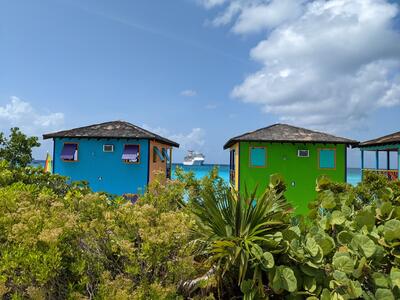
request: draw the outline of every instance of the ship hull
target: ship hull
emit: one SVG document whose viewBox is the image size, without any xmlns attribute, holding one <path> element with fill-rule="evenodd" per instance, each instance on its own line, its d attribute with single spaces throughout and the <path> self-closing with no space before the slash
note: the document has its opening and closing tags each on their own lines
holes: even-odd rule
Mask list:
<svg viewBox="0 0 400 300">
<path fill-rule="evenodd" d="M 200 166 L 204 164 L 204 160 L 195 160 L 191 161 L 185 161 L 184 160 L 183 165 L 188 166 Z"/>
</svg>

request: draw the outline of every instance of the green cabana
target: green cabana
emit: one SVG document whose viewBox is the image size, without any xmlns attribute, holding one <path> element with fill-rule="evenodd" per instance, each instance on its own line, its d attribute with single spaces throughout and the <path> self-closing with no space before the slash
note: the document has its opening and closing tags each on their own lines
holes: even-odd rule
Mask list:
<svg viewBox="0 0 400 300">
<path fill-rule="evenodd" d="M 359 147 L 361 151 L 361 166 L 362 172 L 369 171 L 377 172 L 386 176 L 390 179 L 395 180 L 399 179 L 400 161 L 400 131 L 395 133 L 391 134 L 371 140 L 360 143 Z M 375 154 L 375 168 L 365 168 L 365 151 L 373 151 Z M 380 153 L 385 151 L 386 155 L 386 163 L 384 168 L 381 167 L 380 160 Z M 395 169 L 392 165 L 391 154 L 393 152 L 397 153 L 396 160 L 397 158 L 397 164 Z"/>
</svg>

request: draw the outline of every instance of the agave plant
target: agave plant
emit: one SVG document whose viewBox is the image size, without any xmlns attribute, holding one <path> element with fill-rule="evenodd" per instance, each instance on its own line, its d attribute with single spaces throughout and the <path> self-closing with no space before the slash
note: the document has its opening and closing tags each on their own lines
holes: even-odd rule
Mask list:
<svg viewBox="0 0 400 300">
<path fill-rule="evenodd" d="M 263 273 L 275 267 L 274 255 L 285 250 L 286 246 L 283 242 L 281 231 L 288 227 L 289 221 L 290 208 L 283 195 L 282 181 L 274 177 L 271 186 L 261 196 L 257 196 L 257 192 L 240 194 L 233 190 L 228 188 L 217 193 L 211 189 L 203 191 L 201 201 L 193 203 L 192 209 L 197 221 L 195 245 L 197 245 L 197 254 L 201 257 L 205 257 L 212 269 L 220 291 L 222 287 L 225 292 L 240 288 L 247 299 L 264 295 Z"/>
</svg>

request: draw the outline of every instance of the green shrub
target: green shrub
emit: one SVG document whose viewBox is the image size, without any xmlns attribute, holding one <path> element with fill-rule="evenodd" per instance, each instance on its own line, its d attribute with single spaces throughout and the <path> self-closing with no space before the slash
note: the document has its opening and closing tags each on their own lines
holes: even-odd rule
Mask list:
<svg viewBox="0 0 400 300">
<path fill-rule="evenodd" d="M 63 177 L 41 173 L 41 169 L 9 169 L 4 165 L 0 165 L 0 192 L 0 293 L 3 298 L 64 299 L 176 299 L 179 282 L 196 275 L 197 271 L 194 263 L 185 246 L 189 240 L 193 221 L 181 204 L 183 197 L 183 188 L 180 182 L 154 182 L 142 198 L 134 205 L 124 202 L 122 198 L 111 199 L 104 195 L 91 192 L 86 186 L 78 184 L 69 185 Z"/>
</svg>

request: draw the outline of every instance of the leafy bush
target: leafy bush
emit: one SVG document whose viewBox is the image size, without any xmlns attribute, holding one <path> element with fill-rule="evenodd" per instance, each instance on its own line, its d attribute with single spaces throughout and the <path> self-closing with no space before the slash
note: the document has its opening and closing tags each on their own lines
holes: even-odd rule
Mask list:
<svg viewBox="0 0 400 300">
<path fill-rule="evenodd" d="M 175 203 L 183 198 L 183 183 L 169 181 L 162 183 L 158 181 L 154 182 L 142 198 L 134 205 L 127 203 L 121 198 L 111 199 L 104 195 L 93 193 L 79 185 L 68 185 L 64 178 L 40 173 L 41 171 L 30 169 L 8 169 L 4 165 L 0 171 L 1 184 L 0 191 L 0 293 L 5 299 L 13 298 L 52 299 L 176 299 L 178 283 L 196 275 L 197 271 L 191 257 L 187 255 L 185 246 L 188 242 L 193 222 L 186 210 Z"/>
</svg>

